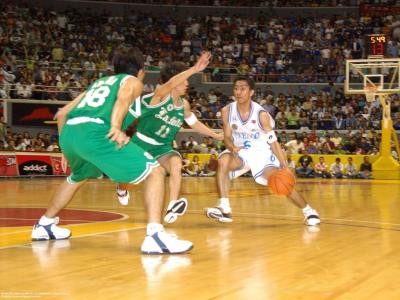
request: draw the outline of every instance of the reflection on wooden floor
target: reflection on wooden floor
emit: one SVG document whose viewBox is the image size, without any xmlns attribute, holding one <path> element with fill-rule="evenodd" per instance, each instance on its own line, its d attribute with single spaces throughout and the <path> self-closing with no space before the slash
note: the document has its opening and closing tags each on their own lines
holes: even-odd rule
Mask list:
<svg viewBox="0 0 400 300">
<path fill-rule="evenodd" d="M 259 299 L 400 299 L 400 181 L 338 181 L 332 180 L 300 181 L 298 188 L 319 212 L 323 222 L 319 229 L 303 226 L 301 212 L 283 198 L 271 196 L 266 189 L 253 183 L 252 179 L 242 178 L 234 182 L 232 196 L 234 219 L 233 224 L 220 224 L 207 219 L 202 208 L 214 205 L 217 198 L 216 188 L 213 178 L 184 178 L 182 194 L 191 201 L 188 213 L 167 229 L 195 243 L 192 253 L 185 255 L 163 256 L 145 256 L 140 254 L 139 249 L 145 233 L 145 217 L 142 204 L 142 185 L 133 190 L 134 202 L 128 207 L 120 207 L 114 195 L 114 185 L 106 180 L 89 182 L 76 196 L 68 208 L 75 210 L 113 212 L 119 216 L 113 221 L 87 221 L 66 226 L 73 230 L 73 236 L 70 240 L 51 242 L 30 242 L 30 225 L 18 226 L 16 219 L 23 219 L 34 224 L 35 218 L 29 212 L 31 208 L 42 208 L 46 206 L 51 194 L 62 179 L 0 180 L 0 220 L 14 226 L 0 227 L 0 299 Z M 26 216 L 11 215 L 12 208 L 26 208 Z"/>
</svg>

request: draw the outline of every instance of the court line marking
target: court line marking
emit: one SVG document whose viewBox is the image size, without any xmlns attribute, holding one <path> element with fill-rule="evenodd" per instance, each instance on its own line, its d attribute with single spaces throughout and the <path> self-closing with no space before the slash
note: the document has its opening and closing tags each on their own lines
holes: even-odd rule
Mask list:
<svg viewBox="0 0 400 300">
<path fill-rule="evenodd" d="M 146 226 L 139 226 L 141 227 L 127 228 L 114 230 L 98 232 L 96 233 L 85 234 L 77 236 L 72 236 L 68 239 L 74 239 L 78 238 L 91 236 L 100 235 L 108 233 L 115 233 L 125 231 L 129 231 L 133 230 L 142 229 L 146 228 Z M 49 240 L 45 241 L 32 241 L 28 243 L 16 244 L 17 245 L 7 246 L 0 247 L 0 251 L 1 250 L 12 248 L 29 248 L 28 245 L 32 245 L 32 243 L 37 242 L 35 243 L 46 242 L 57 242 L 57 240 Z"/>
<path fill-rule="evenodd" d="M 5 218 L 0 217 L 0 220 L 27 220 L 31 221 L 33 220 L 37 220 L 37 218 L 9 218 L 3 217 Z M 65 219 L 61 219 L 64 221 L 81 222 L 87 223 L 94 222 L 98 222 L 100 221 L 94 220 L 83 220 Z M 3 226 L 6 227 L 11 227 L 9 226 Z M 15 227 L 19 227 L 17 226 L 12 226 Z M 70 224 L 66 224 L 64 225 L 68 225 Z M 119 220 L 121 219 L 116 219 Z M 31 225 L 26 225 L 29 226 Z M 108 221 L 110 221 L 109 219 Z"/>
<path fill-rule="evenodd" d="M 103 223 L 107 223 L 123 221 L 129 219 L 129 217 L 127 214 L 119 213 L 122 217 L 123 218 L 113 220 L 103 221 L 95 221 L 91 223 L 87 223 L 69 224 L 61 225 L 64 226 L 78 226 L 88 224 Z M 16 233 L 20 233 L 29 232 L 33 230 L 31 229 L 27 230 L 15 231 L 14 232 L 6 233 L 2 233 L 0 232 L 0 236 L 16 234 Z M 8 226 L 6 227 L 0 227 L 0 229 L 1 231 L 1 228 L 18 228 L 19 226 L 12 227 Z M 20 226 L 23 227 L 27 227 L 25 226 Z"/>
</svg>

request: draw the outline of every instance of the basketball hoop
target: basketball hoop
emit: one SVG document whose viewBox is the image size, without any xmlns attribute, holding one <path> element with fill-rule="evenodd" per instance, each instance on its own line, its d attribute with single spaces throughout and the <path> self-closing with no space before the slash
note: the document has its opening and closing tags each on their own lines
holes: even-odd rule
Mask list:
<svg viewBox="0 0 400 300">
<path fill-rule="evenodd" d="M 380 85 L 370 84 L 368 84 L 364 86 L 364 90 L 367 102 L 374 102 L 376 98 L 377 91 L 379 90 Z"/>
</svg>

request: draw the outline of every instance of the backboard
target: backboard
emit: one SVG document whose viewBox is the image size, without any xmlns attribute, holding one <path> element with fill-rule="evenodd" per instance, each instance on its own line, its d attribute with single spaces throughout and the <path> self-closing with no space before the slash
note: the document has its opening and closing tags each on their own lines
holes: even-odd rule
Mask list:
<svg viewBox="0 0 400 300">
<path fill-rule="evenodd" d="M 388 59 L 376 58 L 374 59 L 364 59 L 346 60 L 346 68 L 345 91 L 346 94 L 365 94 L 371 87 L 375 87 L 375 94 L 380 95 L 386 95 L 400 92 L 400 78 L 399 74 L 400 68 L 400 59 L 398 58 Z"/>
</svg>

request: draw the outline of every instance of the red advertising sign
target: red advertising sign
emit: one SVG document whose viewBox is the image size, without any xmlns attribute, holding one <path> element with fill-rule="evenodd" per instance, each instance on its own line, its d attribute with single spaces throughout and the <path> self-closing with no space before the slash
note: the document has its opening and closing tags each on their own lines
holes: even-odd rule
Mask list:
<svg viewBox="0 0 400 300">
<path fill-rule="evenodd" d="M 65 173 L 64 171 L 63 173 L 61 161 L 61 156 L 51 156 L 52 165 L 53 169 L 53 175 L 69 175 L 70 173 L 70 169 L 69 164 Z"/>
<path fill-rule="evenodd" d="M 41 154 L 35 155 L 37 154 L 31 154 L 17 153 L 16 157 L 17 157 L 18 170 L 20 175 L 53 175 L 53 170 L 52 163 L 50 155 Z"/>
<path fill-rule="evenodd" d="M 18 175 L 18 171 L 16 161 L 16 156 L 14 155 L 9 155 L 0 153 L 0 176 L 16 176 Z"/>
</svg>

